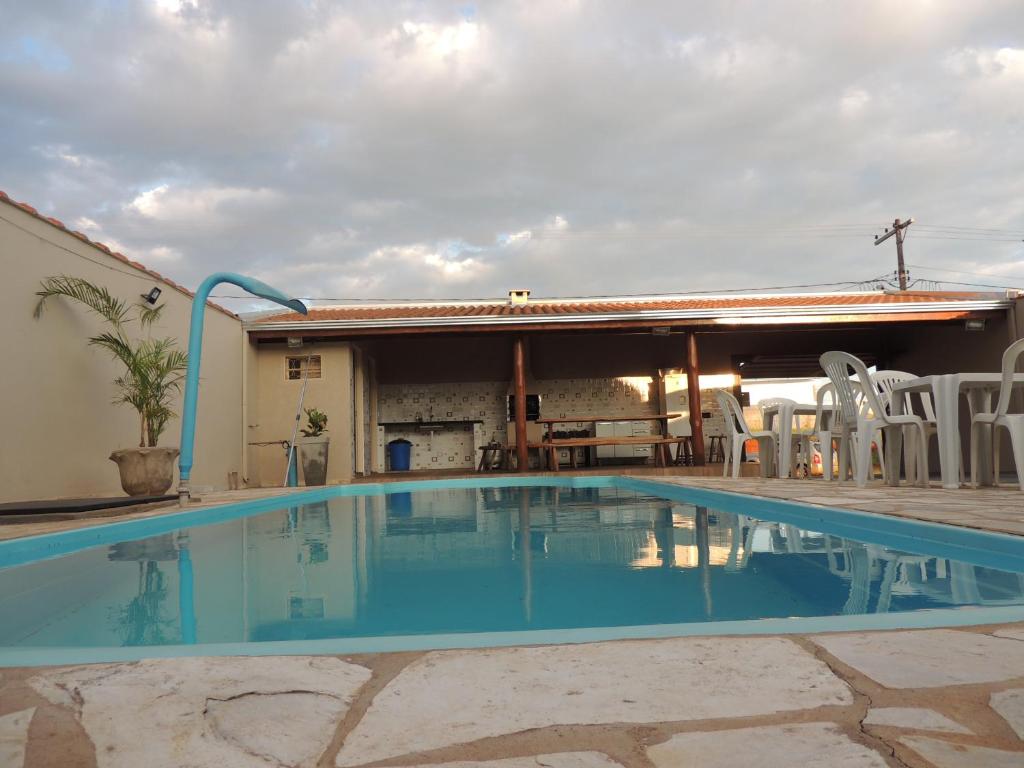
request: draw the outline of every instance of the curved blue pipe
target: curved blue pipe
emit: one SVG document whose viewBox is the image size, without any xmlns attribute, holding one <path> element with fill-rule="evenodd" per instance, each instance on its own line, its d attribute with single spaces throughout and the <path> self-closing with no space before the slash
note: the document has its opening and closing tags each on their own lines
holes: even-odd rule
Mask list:
<svg viewBox="0 0 1024 768">
<path fill-rule="evenodd" d="M 193 298 L 188 349 L 188 358 L 182 419 L 179 464 L 179 496 L 184 503 L 189 497 L 189 482 L 192 466 L 203 332 L 206 303 L 214 287 L 222 283 L 232 284 L 256 296 L 282 305 L 302 314 L 308 314 L 307 307 L 299 300 L 288 296 L 257 279 L 230 272 L 218 272 L 207 277 L 200 285 Z"/>
<path fill-rule="evenodd" d="M 182 644 L 195 644 L 197 640 L 197 628 L 194 601 L 194 578 L 193 567 L 188 547 L 186 543 L 178 550 L 179 592 L 179 612 L 182 640 Z"/>
</svg>

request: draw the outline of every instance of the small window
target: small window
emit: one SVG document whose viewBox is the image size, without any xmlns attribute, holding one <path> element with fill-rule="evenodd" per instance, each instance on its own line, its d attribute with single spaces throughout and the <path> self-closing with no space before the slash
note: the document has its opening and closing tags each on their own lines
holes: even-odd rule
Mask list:
<svg viewBox="0 0 1024 768">
<path fill-rule="evenodd" d="M 286 376 L 288 380 L 301 380 L 306 378 L 307 370 L 308 365 L 308 378 L 313 379 L 321 378 L 321 358 L 318 354 L 317 355 L 303 356 L 286 357 Z"/>
</svg>

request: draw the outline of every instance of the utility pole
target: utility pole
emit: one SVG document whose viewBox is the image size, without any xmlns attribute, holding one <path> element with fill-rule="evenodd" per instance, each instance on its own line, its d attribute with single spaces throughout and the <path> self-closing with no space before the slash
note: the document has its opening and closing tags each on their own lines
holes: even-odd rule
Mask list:
<svg viewBox="0 0 1024 768">
<path fill-rule="evenodd" d="M 897 247 L 898 271 L 898 282 L 900 291 L 907 291 L 907 271 L 906 273 L 903 251 L 903 243 L 905 235 L 904 230 L 913 223 L 913 219 L 911 218 L 904 222 L 896 217 L 891 228 L 887 228 L 885 232 L 874 240 L 876 246 L 895 235 Z"/>
</svg>

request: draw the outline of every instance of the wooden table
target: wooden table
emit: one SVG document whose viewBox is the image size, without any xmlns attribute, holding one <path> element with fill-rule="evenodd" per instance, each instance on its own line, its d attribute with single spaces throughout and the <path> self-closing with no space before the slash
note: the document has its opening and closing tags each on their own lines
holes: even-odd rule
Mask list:
<svg viewBox="0 0 1024 768">
<path fill-rule="evenodd" d="M 932 395 L 937 429 L 942 487 L 949 489 L 959 489 L 959 467 L 961 448 L 959 425 L 959 398 L 962 393 L 966 396 L 972 413 L 989 411 L 991 407 L 991 396 L 1000 390 L 1002 378 L 1002 373 L 956 373 L 925 376 L 894 384 L 891 401 L 892 415 L 901 415 L 905 413 L 906 393 L 927 393 Z M 898 485 L 901 436 L 897 435 L 893 451 L 886 447 L 887 481 L 890 485 Z M 983 452 L 979 476 L 987 479 L 990 473 L 985 471 L 991 458 Z M 1024 387 L 1024 374 L 1014 374 L 1013 387 Z"/>
<path fill-rule="evenodd" d="M 552 442 L 551 437 L 553 424 L 576 423 L 612 422 L 645 421 L 659 421 L 661 428 L 661 436 L 666 439 L 672 437 L 668 430 L 668 420 L 680 417 L 682 413 L 666 413 L 664 414 L 646 414 L 635 416 L 623 416 L 601 417 L 592 416 L 559 418 L 553 419 L 537 419 L 536 423 L 544 426 L 546 431 L 542 439 L 543 444 Z M 668 446 L 673 440 L 657 444 L 657 449 L 664 452 L 662 456 L 662 460 L 666 466 L 671 458 L 668 454 Z M 654 444 L 649 440 L 646 444 Z M 601 443 L 606 445 L 616 443 Z"/>
<path fill-rule="evenodd" d="M 558 450 L 568 448 L 572 457 L 572 465 L 575 469 L 574 447 L 588 447 L 604 445 L 652 445 L 658 448 L 655 454 L 655 460 L 656 466 L 667 466 L 670 455 L 661 450 L 668 451 L 668 446 L 675 444 L 682 450 L 681 445 L 682 441 L 689 439 L 689 436 L 678 436 L 662 437 L 655 435 L 647 436 L 615 437 L 589 437 L 556 439 L 544 441 L 541 445 L 542 449 L 548 452 L 548 468 L 552 471 L 559 471 Z"/>
</svg>

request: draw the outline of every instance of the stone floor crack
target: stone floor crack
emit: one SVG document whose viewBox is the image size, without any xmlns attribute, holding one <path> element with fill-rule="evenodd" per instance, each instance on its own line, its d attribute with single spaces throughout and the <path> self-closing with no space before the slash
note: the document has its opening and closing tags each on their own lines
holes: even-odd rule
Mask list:
<svg viewBox="0 0 1024 768">
<path fill-rule="evenodd" d="M 376 696 L 408 666 L 423 656 L 424 652 L 402 652 L 381 654 L 364 661 L 345 659 L 371 668 L 371 677 L 357 692 L 344 715 L 338 723 L 330 743 L 321 755 L 316 764 L 318 768 L 333 768 L 338 754 L 348 736 L 360 722 Z"/>
<path fill-rule="evenodd" d="M 886 755 L 896 762 L 902 768 L 913 768 L 909 764 L 905 763 L 897 754 L 894 746 L 880 736 L 869 732 L 864 723 L 874 703 L 870 694 L 857 686 L 854 677 L 846 672 L 827 651 L 816 644 L 809 638 L 803 637 L 793 637 L 793 641 L 813 655 L 817 660 L 826 665 L 833 674 L 847 685 L 853 693 L 856 705 L 862 706 L 862 712 L 857 718 L 857 728 L 863 738 L 881 753 Z"/>
</svg>

